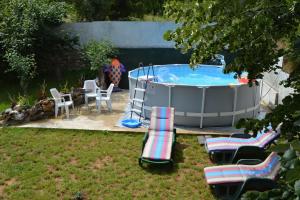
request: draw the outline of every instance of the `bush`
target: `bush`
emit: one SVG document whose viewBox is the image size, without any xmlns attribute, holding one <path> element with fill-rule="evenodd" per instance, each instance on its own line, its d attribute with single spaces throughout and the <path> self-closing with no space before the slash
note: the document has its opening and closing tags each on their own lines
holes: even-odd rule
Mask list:
<svg viewBox="0 0 300 200">
<path fill-rule="evenodd" d="M 36 68 L 37 64 L 36 57 L 41 50 L 49 48 L 48 43 L 54 44 L 58 41 L 61 43 L 69 38 L 60 38 L 51 31 L 53 27 L 59 25 L 63 22 L 63 18 L 66 14 L 66 7 L 64 2 L 50 2 L 47 0 L 33 0 L 29 1 L 25 0 L 4 0 L 0 5 L 0 48 L 3 52 L 4 55 L 2 59 L 6 61 L 8 65 L 7 71 L 13 71 L 20 80 L 20 85 L 25 94 L 27 91 L 28 82 L 36 75 Z"/>
<path fill-rule="evenodd" d="M 84 47 L 84 52 L 88 61 L 89 61 L 90 67 L 91 70 L 94 71 L 98 70 L 99 72 L 99 77 L 100 85 L 104 87 L 105 85 L 103 69 L 104 66 L 110 64 L 111 60 L 111 56 L 112 57 L 117 54 L 118 51 L 115 49 L 112 43 L 108 41 L 103 40 L 101 41 L 91 41 L 86 45 Z"/>
</svg>

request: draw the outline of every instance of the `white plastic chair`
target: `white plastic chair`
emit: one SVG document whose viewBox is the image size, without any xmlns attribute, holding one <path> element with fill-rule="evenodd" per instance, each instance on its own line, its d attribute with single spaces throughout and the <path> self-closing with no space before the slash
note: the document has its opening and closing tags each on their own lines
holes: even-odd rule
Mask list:
<svg viewBox="0 0 300 200">
<path fill-rule="evenodd" d="M 85 82 L 84 80 L 84 85 L 83 89 L 90 90 L 90 92 L 86 93 L 85 94 L 85 105 L 88 106 L 88 99 L 91 98 L 96 98 L 97 96 L 97 91 L 100 90 L 98 86 L 97 85 L 95 80 L 86 80 Z"/>
<path fill-rule="evenodd" d="M 107 90 L 98 90 L 98 94 L 96 98 L 96 105 L 98 112 L 101 112 L 101 102 L 104 101 L 106 102 L 108 109 L 111 112 L 112 111 L 111 96 L 114 86 L 115 85 L 111 83 Z"/>
<path fill-rule="evenodd" d="M 63 94 L 59 93 L 57 89 L 56 88 L 52 88 L 51 90 L 50 88 L 50 92 L 55 102 L 55 117 L 57 117 L 59 108 L 61 108 L 61 113 L 63 113 L 64 109 L 66 110 L 66 114 L 68 119 L 69 119 L 69 106 L 72 106 L 73 110 L 74 108 L 74 104 L 72 100 L 71 94 Z M 69 97 L 69 101 L 65 101 L 64 97 L 65 97 L 67 96 Z"/>
</svg>

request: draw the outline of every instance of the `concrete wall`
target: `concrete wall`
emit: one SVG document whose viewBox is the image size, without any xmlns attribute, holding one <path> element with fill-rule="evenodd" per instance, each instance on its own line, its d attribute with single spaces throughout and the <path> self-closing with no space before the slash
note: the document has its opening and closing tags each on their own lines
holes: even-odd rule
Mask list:
<svg viewBox="0 0 300 200">
<path fill-rule="evenodd" d="M 116 47 L 121 48 L 173 48 L 175 43 L 166 41 L 163 38 L 163 34 L 168 30 L 173 30 L 178 26 L 172 22 L 140 22 L 118 21 L 96 21 L 92 22 L 71 23 L 63 24 L 60 28 L 61 30 L 66 31 L 79 36 L 80 38 L 80 44 L 86 44 L 90 40 L 102 40 L 102 39 L 111 41 Z"/>
</svg>

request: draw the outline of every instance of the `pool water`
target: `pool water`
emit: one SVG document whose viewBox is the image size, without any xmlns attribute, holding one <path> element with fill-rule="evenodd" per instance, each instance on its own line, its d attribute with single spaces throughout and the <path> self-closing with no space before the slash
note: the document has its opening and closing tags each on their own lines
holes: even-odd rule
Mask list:
<svg viewBox="0 0 300 200">
<path fill-rule="evenodd" d="M 204 86 L 233 85 L 240 84 L 238 80 L 234 78 L 234 73 L 224 74 L 222 66 L 200 65 L 193 69 L 187 64 L 179 64 L 175 65 L 171 65 L 155 66 L 154 69 L 154 73 L 157 78 L 157 82 L 162 83 L 166 83 L 180 85 Z M 134 72 L 133 76 L 135 77 L 138 75 Z M 150 71 L 150 75 L 152 74 Z"/>
</svg>

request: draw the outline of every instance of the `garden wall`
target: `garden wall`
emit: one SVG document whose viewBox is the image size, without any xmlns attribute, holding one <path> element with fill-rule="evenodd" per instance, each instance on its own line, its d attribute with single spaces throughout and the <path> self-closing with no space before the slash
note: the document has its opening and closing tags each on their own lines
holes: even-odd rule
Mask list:
<svg viewBox="0 0 300 200">
<path fill-rule="evenodd" d="M 175 43 L 166 41 L 162 38 L 165 31 L 174 29 L 178 26 L 172 22 L 140 22 L 118 21 L 97 21 L 95 22 L 68 23 L 61 26 L 61 30 L 71 33 L 80 37 L 80 44 L 82 45 L 86 44 L 89 40 L 108 40 L 112 42 L 116 47 L 121 48 L 173 48 Z"/>
<path fill-rule="evenodd" d="M 163 34 L 168 30 L 176 29 L 177 25 L 172 22 L 133 22 L 121 21 L 123 22 L 115 21 L 99 21 L 97 22 L 92 22 L 70 23 L 64 24 L 60 27 L 60 31 L 67 32 L 79 36 L 79 41 L 82 46 L 91 40 L 110 40 L 119 50 L 119 57 L 121 61 L 126 67 L 127 71 L 123 76 L 120 85 L 121 88 L 128 88 L 128 72 L 138 66 L 138 63 L 143 62 L 145 66 L 150 63 L 155 64 L 163 64 L 184 63 L 188 63 L 189 56 L 181 54 L 178 50 L 174 49 L 174 42 L 169 42 L 163 39 Z"/>
</svg>

